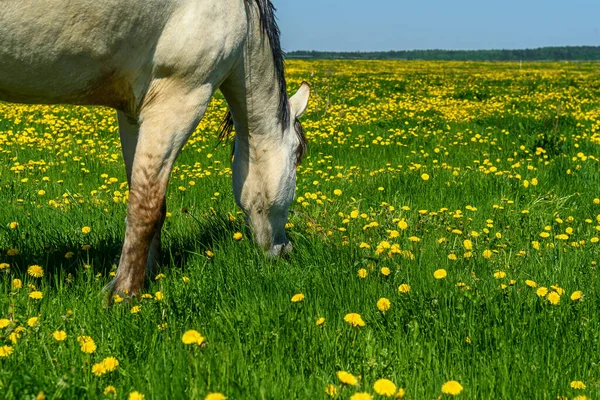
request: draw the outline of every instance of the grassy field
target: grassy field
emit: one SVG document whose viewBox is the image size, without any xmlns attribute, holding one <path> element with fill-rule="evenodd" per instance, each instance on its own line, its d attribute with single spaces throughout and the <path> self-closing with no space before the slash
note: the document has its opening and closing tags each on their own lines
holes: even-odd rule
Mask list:
<svg viewBox="0 0 600 400">
<path fill-rule="evenodd" d="M 128 195 L 114 112 L 108 109 L 0 104 L 0 397 L 7 399 L 103 398 L 196 399 L 218 392 L 230 399 L 273 399 L 364 398 L 385 398 L 384 390 L 406 399 L 430 399 L 456 397 L 468 399 L 600 399 L 600 281 L 597 276 L 600 257 L 600 72 L 596 64 L 563 63 L 516 64 L 509 63 L 289 61 L 289 88 L 294 91 L 304 78 L 311 83 L 314 94 L 303 124 L 310 142 L 309 153 L 298 171 L 297 193 L 287 231 L 295 247 L 292 257 L 270 262 L 252 242 L 232 195 L 228 146 L 217 146 L 216 132 L 226 104 L 218 96 L 177 162 L 168 193 L 169 214 L 164 229 L 164 265 L 146 284 L 146 296 L 138 303 L 121 302 L 107 309 L 101 292 L 118 265 Z"/>
</svg>

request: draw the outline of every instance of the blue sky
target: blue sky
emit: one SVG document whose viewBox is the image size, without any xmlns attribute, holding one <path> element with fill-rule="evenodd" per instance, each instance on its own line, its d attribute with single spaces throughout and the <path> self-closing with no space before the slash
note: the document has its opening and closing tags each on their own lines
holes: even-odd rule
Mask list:
<svg viewBox="0 0 600 400">
<path fill-rule="evenodd" d="M 282 45 L 285 51 L 302 50 L 363 51 L 376 50 L 447 49 L 472 49 L 531 48 L 549 46 L 578 45 L 600 45 L 600 0 L 500 0 L 411 0 L 272 0 L 278 10 L 277 14 L 282 35 Z"/>
</svg>

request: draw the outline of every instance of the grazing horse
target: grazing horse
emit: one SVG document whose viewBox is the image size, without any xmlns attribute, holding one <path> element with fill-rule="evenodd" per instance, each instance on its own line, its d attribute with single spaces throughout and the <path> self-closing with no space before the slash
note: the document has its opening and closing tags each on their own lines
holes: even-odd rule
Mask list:
<svg viewBox="0 0 600 400">
<path fill-rule="evenodd" d="M 146 271 L 157 261 L 160 248 L 160 233 L 166 213 L 165 193 L 174 161 L 205 112 L 212 96 L 218 88 L 223 92 L 229 108 L 222 135 L 235 126 L 234 158 L 232 167 L 233 189 L 237 204 L 244 210 L 252 228 L 255 241 L 269 254 L 274 255 L 292 249 L 284 231 L 289 209 L 295 193 L 296 168 L 306 148 L 306 142 L 298 118 L 305 111 L 310 93 L 310 87 L 304 82 L 295 95 L 288 99 L 284 74 L 284 64 L 273 6 L 268 0 L 3 0 L 0 10 L 0 100 L 24 103 L 60 103 L 107 106 L 117 109 L 120 135 L 130 193 L 124 242 L 117 274 L 111 284 L 111 293 L 139 295 Z"/>
</svg>

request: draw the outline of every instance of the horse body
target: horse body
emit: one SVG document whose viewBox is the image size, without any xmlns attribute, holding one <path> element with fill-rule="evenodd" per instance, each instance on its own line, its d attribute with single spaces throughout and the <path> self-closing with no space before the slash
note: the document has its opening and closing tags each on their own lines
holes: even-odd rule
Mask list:
<svg viewBox="0 0 600 400">
<path fill-rule="evenodd" d="M 5 101 L 36 103 L 62 103 L 107 106 L 131 112 L 134 116 L 153 79 L 170 78 L 174 74 L 192 74 L 197 82 L 207 82 L 212 78 L 217 87 L 223 77 L 210 77 L 216 72 L 225 75 L 229 68 L 221 63 L 239 54 L 244 37 L 246 20 L 243 5 L 240 1 L 161 1 L 157 0 L 133 1 L 106 0 L 101 2 L 86 0 L 27 0 L 23 2 L 11 0 L 3 2 L 4 9 L 0 13 L 0 96 Z"/>
<path fill-rule="evenodd" d="M 220 87 L 228 102 L 236 129 L 233 181 L 236 201 L 247 214 L 258 244 L 268 252 L 275 254 L 288 247 L 284 226 L 295 189 L 295 154 L 303 145 L 295 120 L 305 111 L 309 93 L 308 85 L 304 85 L 288 102 L 282 68 L 275 56 L 279 45 L 277 28 L 272 19 L 272 6 L 268 0 L 133 0 L 125 2 L 118 0 L 26 0 L 22 2 L 7 0 L 0 13 L 0 99 L 13 102 L 82 104 L 107 106 L 117 109 L 123 153 L 130 190 L 126 233 L 117 275 L 113 283 L 113 292 L 138 294 L 144 280 L 144 270 L 155 262 L 160 248 L 160 233 L 166 212 L 165 193 L 172 165 L 187 139 L 202 117 L 214 92 Z"/>
</svg>

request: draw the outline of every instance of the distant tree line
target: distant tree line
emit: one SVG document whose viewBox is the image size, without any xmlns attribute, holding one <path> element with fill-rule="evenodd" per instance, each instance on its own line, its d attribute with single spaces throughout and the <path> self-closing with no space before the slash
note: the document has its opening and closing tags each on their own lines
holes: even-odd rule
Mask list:
<svg viewBox="0 0 600 400">
<path fill-rule="evenodd" d="M 498 50 L 418 50 L 392 51 L 364 52 L 340 52 L 318 51 L 294 51 L 287 53 L 287 59 L 344 59 L 367 60 L 429 60 L 470 61 L 600 61 L 600 46 L 566 46 L 562 47 L 547 47 L 531 49 L 513 50 L 504 49 Z"/>
</svg>

